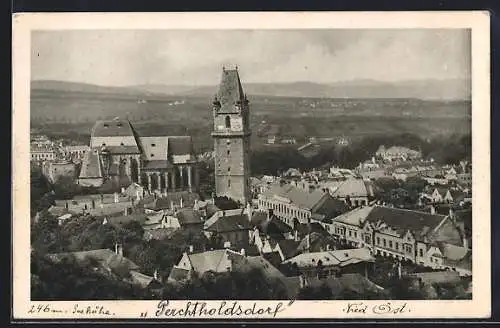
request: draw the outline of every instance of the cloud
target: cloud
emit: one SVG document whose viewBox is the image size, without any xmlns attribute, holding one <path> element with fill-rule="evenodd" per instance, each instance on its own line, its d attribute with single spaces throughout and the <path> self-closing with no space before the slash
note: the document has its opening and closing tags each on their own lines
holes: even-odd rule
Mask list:
<svg viewBox="0 0 500 328">
<path fill-rule="evenodd" d="M 414 79 L 470 78 L 470 45 L 469 34 L 464 30 L 221 30 L 176 30 L 126 31 L 122 30 L 68 31 L 37 31 L 32 34 L 32 79 L 46 79 L 78 81 L 106 85 L 130 85 L 148 83 L 175 84 L 213 84 L 218 80 L 221 66 L 239 64 L 242 78 L 249 82 L 276 82 L 299 81 L 328 82 L 359 79 L 369 79 L 393 81 Z"/>
</svg>

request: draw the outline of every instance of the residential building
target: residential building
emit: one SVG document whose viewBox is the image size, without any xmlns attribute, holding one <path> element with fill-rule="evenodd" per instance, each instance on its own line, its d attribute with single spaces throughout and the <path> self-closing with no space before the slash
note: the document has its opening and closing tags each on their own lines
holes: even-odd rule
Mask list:
<svg viewBox="0 0 500 328">
<path fill-rule="evenodd" d="M 306 223 L 313 217 L 317 220 L 321 220 L 326 217 L 338 215 L 345 210 L 345 206 L 344 202 L 334 199 L 329 193 L 319 189 L 307 190 L 288 184 L 275 183 L 268 185 L 267 190 L 258 196 L 258 208 L 266 211 L 271 208 L 274 214 L 290 226 L 294 226 L 294 218 L 300 223 Z"/>
<path fill-rule="evenodd" d="M 87 145 L 68 145 L 62 148 L 62 155 L 63 155 L 65 159 L 75 161 L 81 161 L 86 155 L 89 150 L 90 152 L 90 147 Z"/>
<path fill-rule="evenodd" d="M 333 198 L 338 199 L 344 201 L 348 201 L 351 203 L 349 205 L 354 207 L 366 205 L 373 200 L 375 195 L 373 185 L 371 182 L 361 179 L 352 178 L 341 181 L 328 181 L 321 183 L 321 188 L 327 188 L 330 194 Z"/>
<path fill-rule="evenodd" d="M 421 265 L 439 269 L 448 267 L 452 269 L 445 249 L 450 245 L 459 249 L 467 249 L 467 240 L 453 216 L 380 206 L 376 205 L 355 209 L 332 220 L 333 232 L 339 239 L 348 241 L 352 246 L 368 248 L 373 254 L 414 262 Z"/>
<path fill-rule="evenodd" d="M 302 275 L 309 277 L 318 276 L 318 267 L 322 267 L 324 277 L 335 276 L 342 272 L 347 272 L 352 273 L 356 272 L 361 273 L 365 273 L 368 268 L 369 263 L 373 263 L 375 259 L 370 253 L 368 249 L 362 248 L 355 248 L 353 249 L 337 250 L 303 253 L 295 256 L 283 262 L 283 264 L 289 263 L 297 266 Z"/>
<path fill-rule="evenodd" d="M 203 229 L 207 238 L 218 238 L 219 243 L 228 247 L 238 246 L 247 247 L 249 243 L 252 232 L 249 215 L 244 209 L 237 209 L 233 210 L 218 211 L 214 215 L 204 222 L 204 227 Z"/>
<path fill-rule="evenodd" d="M 388 161 L 401 160 L 413 160 L 420 159 L 422 156 L 421 152 L 410 149 L 406 147 L 398 146 L 393 146 L 386 149 L 384 145 L 381 145 L 377 151 L 375 155 L 378 157 Z"/>
</svg>

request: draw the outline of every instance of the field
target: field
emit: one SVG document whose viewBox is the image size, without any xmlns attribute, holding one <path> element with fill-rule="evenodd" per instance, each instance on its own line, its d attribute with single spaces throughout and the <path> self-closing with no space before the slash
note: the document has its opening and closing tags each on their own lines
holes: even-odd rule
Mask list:
<svg viewBox="0 0 500 328">
<path fill-rule="evenodd" d="M 299 144 L 304 142 L 309 136 L 324 137 L 343 137 L 354 139 L 365 136 L 410 133 L 426 138 L 443 135 L 471 133 L 471 101 L 435 101 L 412 99 L 344 99 L 249 96 L 251 108 L 251 122 L 253 133 L 252 145 L 256 148 L 264 147 L 267 134 L 274 133 L 284 136 L 294 136 Z M 193 136 L 197 150 L 202 151 L 209 150 L 212 146 L 210 138 L 211 120 L 210 97 L 192 96 L 166 96 L 144 97 L 145 102 L 136 96 L 75 92 L 57 92 L 49 90 L 33 90 L 31 100 L 31 126 L 43 133 L 65 135 L 70 133 L 88 138 L 92 126 L 96 120 L 117 117 L 126 117 L 137 125 L 145 126 L 149 129 L 161 130 L 170 135 L 188 134 Z"/>
</svg>

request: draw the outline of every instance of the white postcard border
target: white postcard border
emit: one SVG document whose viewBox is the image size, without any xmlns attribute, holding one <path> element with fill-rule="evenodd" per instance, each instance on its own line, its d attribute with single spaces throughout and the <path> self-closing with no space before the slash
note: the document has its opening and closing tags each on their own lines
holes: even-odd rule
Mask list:
<svg viewBox="0 0 500 328">
<path fill-rule="evenodd" d="M 424 318 L 487 318 L 491 314 L 490 197 L 490 46 L 489 12 L 342 12 L 208 13 L 34 13 L 13 15 L 13 107 L 12 111 L 13 137 L 12 183 L 13 199 L 12 237 L 13 253 L 13 318 L 18 319 L 70 319 L 74 318 L 99 319 L 129 319 L 142 318 L 173 319 L 233 318 L 242 320 L 253 318 L 273 318 L 272 311 L 261 313 L 257 309 L 280 307 L 275 318 L 283 319 L 302 318 L 347 318 L 351 319 Z M 275 301 L 237 302 L 245 308 L 252 308 L 248 315 L 223 314 L 218 311 L 213 315 L 190 317 L 185 313 L 174 316 L 156 315 L 159 305 L 158 301 L 100 301 L 30 302 L 30 196 L 29 152 L 30 116 L 30 31 L 35 30 L 86 29 L 300 29 L 304 28 L 470 28 L 472 39 L 472 133 L 473 155 L 473 299 L 450 301 L 363 301 L 370 309 L 368 313 L 348 314 L 344 312 L 349 301 Z M 374 313 L 373 308 L 389 303 L 393 310 L 404 305 L 406 311 L 397 313 Z M 92 306 L 97 312 L 92 315 L 73 313 L 75 305 L 81 307 Z M 188 301 L 170 301 L 167 308 L 183 309 Z M 42 312 L 28 314 L 28 310 L 33 306 L 42 305 Z M 221 301 L 206 301 L 208 307 L 220 308 Z M 224 306 L 230 306 L 233 301 L 228 301 Z"/>
</svg>

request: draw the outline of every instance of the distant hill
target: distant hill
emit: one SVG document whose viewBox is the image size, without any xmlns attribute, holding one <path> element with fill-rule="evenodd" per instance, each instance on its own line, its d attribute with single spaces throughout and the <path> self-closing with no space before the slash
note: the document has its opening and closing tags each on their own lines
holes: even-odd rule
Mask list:
<svg viewBox="0 0 500 328">
<path fill-rule="evenodd" d="M 455 100 L 470 100 L 470 84 L 468 80 L 454 79 L 447 80 L 425 80 L 405 81 L 394 83 L 366 80 L 361 80 L 338 82 L 327 84 L 308 82 L 274 83 L 244 83 L 245 92 L 250 95 L 293 97 L 332 98 L 373 98 L 409 98 Z M 145 96 L 175 95 L 180 96 L 199 96 L 210 97 L 214 95 L 217 89 L 217 85 L 199 86 L 148 84 L 123 87 L 114 87 L 72 82 L 42 80 L 44 81 L 32 81 L 31 86 L 32 90 L 77 92 Z"/>
<path fill-rule="evenodd" d="M 339 82 L 328 84 L 322 84 L 310 82 L 275 83 L 244 83 L 245 92 L 249 95 L 278 96 L 289 97 L 334 98 L 385 98 L 409 98 L 455 100 L 470 100 L 470 83 L 466 80 L 454 79 L 452 80 L 445 80 L 405 81 L 396 83 L 392 83 L 368 80 Z M 161 87 L 157 85 L 150 87 L 146 85 L 142 85 L 140 90 L 146 90 L 152 92 L 163 92 L 171 94 L 185 95 L 202 96 L 210 96 L 214 95 L 217 89 L 217 85 L 194 87 L 190 88 L 185 86 L 165 86 Z"/>
</svg>

